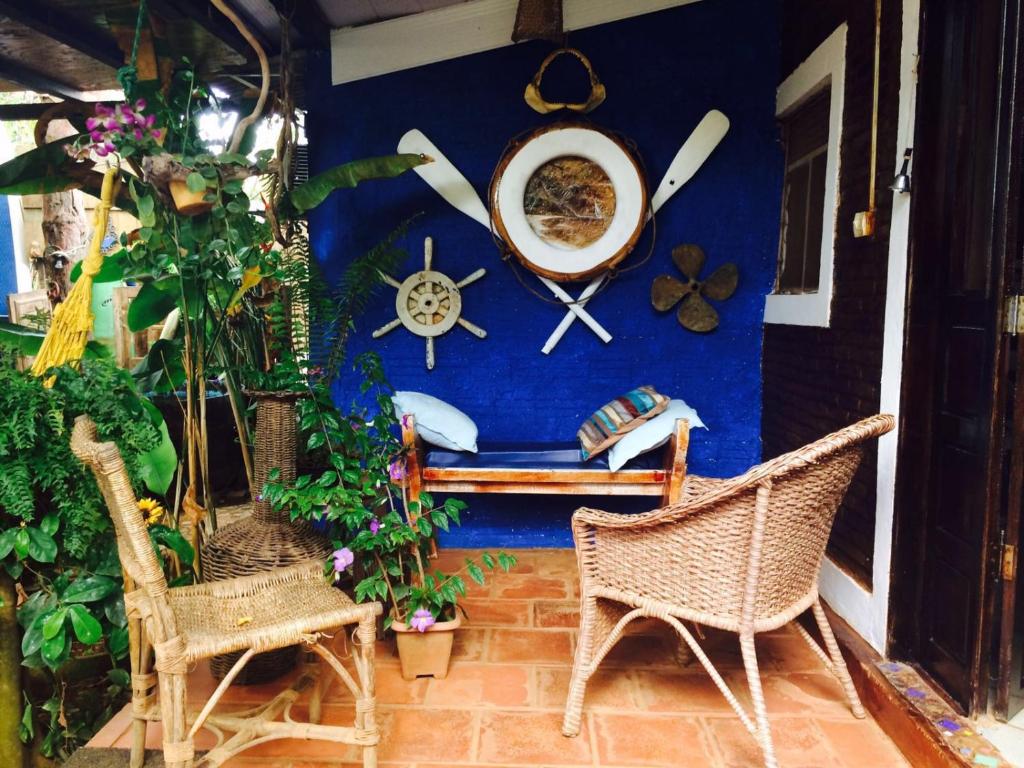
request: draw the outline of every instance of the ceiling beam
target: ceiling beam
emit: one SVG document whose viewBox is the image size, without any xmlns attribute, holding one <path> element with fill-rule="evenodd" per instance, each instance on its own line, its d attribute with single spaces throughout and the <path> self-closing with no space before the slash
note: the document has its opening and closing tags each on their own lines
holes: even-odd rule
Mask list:
<svg viewBox="0 0 1024 768">
<path fill-rule="evenodd" d="M 57 10 L 41 4 L 36 0 L 29 2 L 23 0 L 12 2 L 5 0 L 0 0 L 0 15 L 10 19 L 115 69 L 123 66 L 124 58 L 115 40 L 105 34 L 98 28 L 79 19 Z"/>
<path fill-rule="evenodd" d="M 192 21 L 248 60 L 256 57 L 252 48 L 227 17 L 222 14 L 206 0 L 149 0 L 149 5 L 155 13 L 168 20 L 185 19 Z M 257 25 L 253 23 L 236 7 L 235 12 L 246 21 L 246 25 L 254 37 L 268 54 L 276 51 L 276 47 L 268 40 Z"/>
<path fill-rule="evenodd" d="M 0 58 L 0 78 L 22 85 L 27 89 L 40 93 L 46 93 L 70 100 L 83 101 L 87 98 L 84 93 L 73 86 L 52 77 L 49 74 L 25 67 L 19 63 L 6 59 Z"/>
<path fill-rule="evenodd" d="M 318 3 L 310 0 L 270 0 L 272 4 L 279 14 L 290 20 L 292 29 L 298 31 L 304 40 L 306 48 L 313 48 L 330 49 L 330 25 L 323 13 Z"/>
</svg>

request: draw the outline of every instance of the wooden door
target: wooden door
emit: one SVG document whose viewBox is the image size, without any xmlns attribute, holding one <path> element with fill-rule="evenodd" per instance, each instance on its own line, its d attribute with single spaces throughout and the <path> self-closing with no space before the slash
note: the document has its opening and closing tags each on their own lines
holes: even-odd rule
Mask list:
<svg viewBox="0 0 1024 768">
<path fill-rule="evenodd" d="M 1000 385 L 1003 260 L 993 243 L 997 189 L 997 164 L 1002 138 L 997 130 L 1002 109 L 1000 56 L 1003 29 L 1000 3 L 969 0 L 927 0 L 923 5 L 919 98 L 914 163 L 908 321 L 904 365 L 901 435 L 897 495 L 897 545 L 893 610 L 895 650 L 907 654 L 967 711 L 977 712 L 983 705 L 986 656 L 982 653 L 989 590 L 991 543 L 995 532 L 1001 462 Z"/>
<path fill-rule="evenodd" d="M 1008 401 L 1003 422 L 1004 467 L 1003 484 L 1004 511 L 1000 524 L 996 571 L 1001 589 L 996 600 L 998 618 L 995 713 L 998 718 L 1008 720 L 1024 709 L 1024 591 L 1019 585 L 1021 574 L 1020 560 L 1024 537 L 1021 524 L 1024 511 L 1024 109 L 1018 106 L 999 129 L 1009 139 L 1001 162 L 1007 193 L 1004 206 L 997 206 L 997 216 L 1005 225 L 995 228 L 1007 257 L 1003 344 L 1005 364 L 999 374 L 1007 384 Z M 1005 27 L 1015 31 L 1004 46 L 1003 71 L 1017 74 L 1003 84 L 1006 102 L 1024 105 L 1024 0 L 1007 3 Z"/>
</svg>

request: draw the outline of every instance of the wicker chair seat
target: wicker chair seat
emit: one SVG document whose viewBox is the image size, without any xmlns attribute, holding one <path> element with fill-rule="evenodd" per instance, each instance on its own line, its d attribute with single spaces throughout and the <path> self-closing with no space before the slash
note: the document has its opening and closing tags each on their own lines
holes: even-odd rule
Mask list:
<svg viewBox="0 0 1024 768">
<path fill-rule="evenodd" d="M 270 574 L 263 574 L 236 580 L 171 589 L 169 593 L 170 603 L 186 646 L 185 655 L 190 662 L 223 653 L 252 648 L 259 652 L 295 645 L 328 627 L 340 627 L 374 615 L 375 605 L 357 606 L 348 596 L 325 581 L 322 564 L 314 561 Z"/>
</svg>

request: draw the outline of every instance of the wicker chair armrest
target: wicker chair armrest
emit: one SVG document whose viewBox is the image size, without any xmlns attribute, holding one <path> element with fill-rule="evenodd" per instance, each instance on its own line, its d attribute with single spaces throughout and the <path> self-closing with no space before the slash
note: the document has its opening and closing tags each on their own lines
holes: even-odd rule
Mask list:
<svg viewBox="0 0 1024 768">
<path fill-rule="evenodd" d="M 227 597 L 241 595 L 255 594 L 264 589 L 290 583 L 324 580 L 324 566 L 321 561 L 312 560 L 296 565 L 274 569 L 263 573 L 175 588 L 171 590 L 175 595 L 188 596 L 218 596 Z"/>
</svg>

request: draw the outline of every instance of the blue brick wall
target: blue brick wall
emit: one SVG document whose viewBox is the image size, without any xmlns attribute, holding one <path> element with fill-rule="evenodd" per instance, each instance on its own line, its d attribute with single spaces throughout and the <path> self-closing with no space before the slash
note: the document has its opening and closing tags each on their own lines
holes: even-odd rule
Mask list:
<svg viewBox="0 0 1024 768">
<path fill-rule="evenodd" d="M 6 196 L 0 196 L 0 315 L 4 316 L 8 315 L 8 306 L 7 297 L 9 293 L 17 292 L 17 282 L 14 244 L 12 236 L 11 222 L 8 201 Z"/>
<path fill-rule="evenodd" d="M 424 341 L 401 328 L 376 341 L 369 332 L 394 317 L 394 290 L 386 287 L 359 324 L 349 351 L 378 350 L 394 387 L 428 392 L 455 404 L 478 422 L 482 440 L 569 441 L 586 415 L 617 394 L 647 383 L 696 407 L 711 430 L 692 436 L 690 471 L 711 476 L 730 476 L 760 460 L 760 374 L 763 298 L 773 283 L 782 169 L 773 111 L 778 77 L 778 9 L 775 2 L 707 1 L 573 33 L 569 42 L 588 54 L 608 90 L 608 99 L 589 119 L 633 138 L 646 164 L 652 192 L 680 145 L 707 110 L 718 107 L 731 119 L 731 130 L 705 166 L 658 214 L 654 258 L 640 269 L 624 274 L 589 307 L 615 339 L 607 346 L 577 321 L 549 357 L 539 350 L 565 311 L 540 301 L 519 284 L 481 226 L 451 208 L 414 174 L 334 194 L 311 218 L 315 254 L 332 277 L 409 215 L 422 212 L 405 241 L 410 257 L 399 279 L 421 267 L 423 236 L 435 238 L 435 267 L 458 280 L 483 265 L 488 276 L 463 291 L 464 316 L 489 331 L 483 342 L 458 328 L 438 340 L 436 370 L 424 370 Z M 331 86 L 327 53 L 311 58 L 308 129 L 314 172 L 355 157 L 393 152 L 401 135 L 410 128 L 421 128 L 485 196 L 492 172 L 510 137 L 560 118 L 539 116 L 522 101 L 522 91 L 550 47 L 542 43 L 527 43 L 345 85 Z M 467 500 L 473 513 L 447 543 L 495 546 L 568 545 L 570 512 L 582 503 L 623 511 L 649 508 L 650 500 L 478 496 Z M 740 284 L 734 297 L 719 306 L 722 323 L 712 334 L 699 335 L 681 329 L 672 313 L 658 314 L 649 306 L 650 283 L 657 274 L 677 272 L 670 259 L 671 247 L 682 242 L 698 242 L 709 256 L 704 276 L 726 260 L 739 264 Z M 357 382 L 350 378 L 341 385 L 338 397 L 349 401 Z M 652 232 L 649 227 L 633 258 L 646 253 Z M 552 68 L 553 95 L 571 80 L 559 84 Z"/>
</svg>

